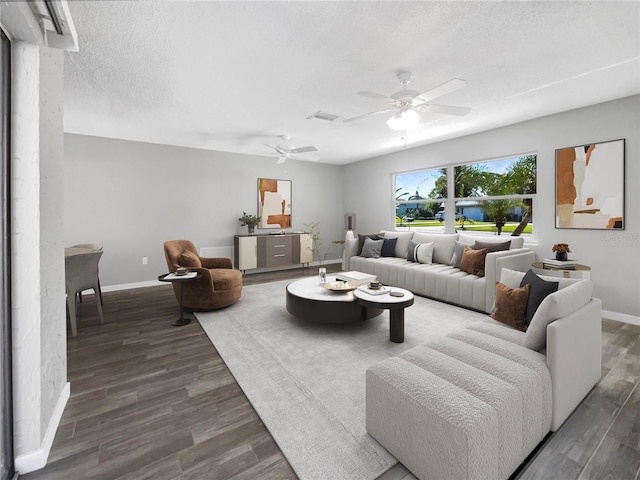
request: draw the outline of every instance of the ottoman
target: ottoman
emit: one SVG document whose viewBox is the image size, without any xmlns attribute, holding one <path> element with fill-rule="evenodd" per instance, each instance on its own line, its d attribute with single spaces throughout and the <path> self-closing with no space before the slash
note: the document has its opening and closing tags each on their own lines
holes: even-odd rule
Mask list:
<svg viewBox="0 0 640 480">
<path fill-rule="evenodd" d="M 369 368 L 366 375 L 366 431 L 397 458 L 416 476 L 423 479 L 507 479 L 549 431 L 551 423 L 551 380 L 544 355 L 522 346 L 520 332 L 489 322 L 479 322 L 472 326 L 384 361 Z"/>
</svg>

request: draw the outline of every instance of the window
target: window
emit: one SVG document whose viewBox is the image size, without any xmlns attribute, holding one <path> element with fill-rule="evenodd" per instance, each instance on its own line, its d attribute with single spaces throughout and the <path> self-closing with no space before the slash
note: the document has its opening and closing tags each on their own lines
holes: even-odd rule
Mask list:
<svg viewBox="0 0 640 480">
<path fill-rule="evenodd" d="M 480 162 L 454 165 L 443 168 L 398 174 L 394 175 L 395 185 L 396 229 L 434 230 L 452 232 L 462 230 L 479 234 L 496 234 L 533 235 L 533 212 L 536 190 L 536 154 Z M 449 197 L 447 185 L 449 177 L 454 194 Z"/>
<path fill-rule="evenodd" d="M 441 208 L 442 200 L 447 194 L 447 180 L 446 169 L 435 169 L 399 174 L 395 176 L 395 207 L 396 227 L 421 227 L 428 228 Z"/>
</svg>

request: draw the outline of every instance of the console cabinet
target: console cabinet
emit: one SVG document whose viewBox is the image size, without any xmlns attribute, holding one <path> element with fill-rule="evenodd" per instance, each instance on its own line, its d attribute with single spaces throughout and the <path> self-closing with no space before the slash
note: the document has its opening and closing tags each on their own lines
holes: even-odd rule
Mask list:
<svg viewBox="0 0 640 480">
<path fill-rule="evenodd" d="M 236 268 L 244 273 L 247 270 L 259 268 L 275 268 L 301 264 L 309 264 L 313 258 L 311 234 L 301 233 L 303 234 L 255 235 L 234 235 L 234 263 Z"/>
</svg>

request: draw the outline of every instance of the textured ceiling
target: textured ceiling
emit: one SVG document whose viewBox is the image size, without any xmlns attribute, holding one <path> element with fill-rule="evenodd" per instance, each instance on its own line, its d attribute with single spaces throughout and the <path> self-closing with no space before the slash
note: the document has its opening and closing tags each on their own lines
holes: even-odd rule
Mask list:
<svg viewBox="0 0 640 480">
<path fill-rule="evenodd" d="M 303 157 L 341 165 L 405 148 L 401 133 L 390 130 L 385 123 L 389 115 L 377 115 L 346 124 L 342 119 L 385 108 L 384 102 L 355 94 L 363 89 L 389 95 L 401 89 L 395 73 L 405 69 L 414 73 L 409 87 L 422 92 L 453 78 L 465 79 L 469 86 L 439 98 L 434 103 L 471 107 L 471 114 L 461 117 L 421 113 L 421 126 L 407 132 L 406 148 L 490 129 L 553 113 L 640 93 L 640 2 L 628 2 L 479 2 L 325 2 L 231 2 L 149 0 L 68 2 L 78 34 L 80 52 L 65 52 L 65 132 L 260 155 L 271 153 L 264 143 L 278 144 L 277 135 L 289 135 L 294 146 L 315 145 L 320 152 Z M 319 110 L 340 116 L 335 122 L 305 119 Z"/>
</svg>

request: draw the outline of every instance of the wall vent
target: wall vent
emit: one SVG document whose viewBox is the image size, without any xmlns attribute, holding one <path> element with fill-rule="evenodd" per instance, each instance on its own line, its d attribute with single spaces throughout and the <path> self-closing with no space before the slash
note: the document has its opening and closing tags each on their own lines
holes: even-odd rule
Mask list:
<svg viewBox="0 0 640 480">
<path fill-rule="evenodd" d="M 336 115 L 320 111 L 319 111 L 315 113 L 306 118 L 309 120 L 310 119 L 316 119 L 330 122 L 334 121 L 339 117 Z"/>
</svg>

